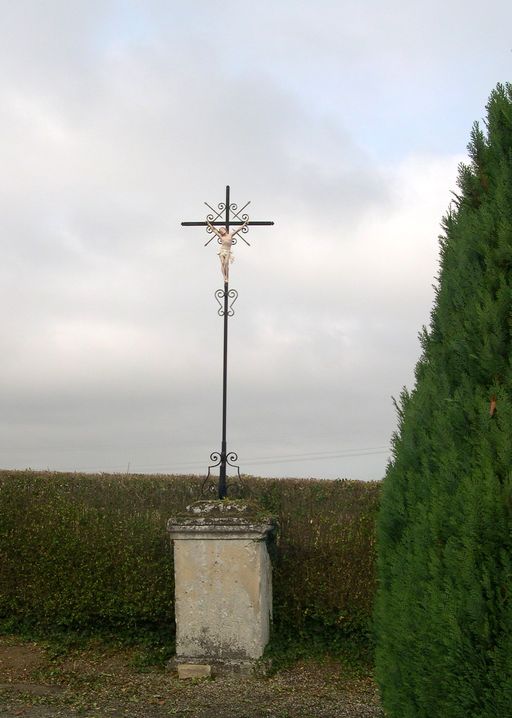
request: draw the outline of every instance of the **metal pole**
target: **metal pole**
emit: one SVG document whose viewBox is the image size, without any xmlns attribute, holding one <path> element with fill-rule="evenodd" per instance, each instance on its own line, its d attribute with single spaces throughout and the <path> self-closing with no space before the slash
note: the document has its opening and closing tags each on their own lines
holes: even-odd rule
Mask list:
<svg viewBox="0 0 512 718">
<path fill-rule="evenodd" d="M 222 428 L 221 455 L 221 461 L 219 469 L 219 482 L 218 491 L 219 499 L 224 499 L 227 494 L 226 469 L 227 455 L 227 442 L 226 437 L 227 415 L 227 357 L 228 335 L 228 282 L 224 282 L 224 321 L 223 344 L 223 393 Z M 230 192 L 230 187 L 226 186 L 225 227 L 227 232 L 229 232 Z"/>
<path fill-rule="evenodd" d="M 226 427 L 227 425 L 227 358 L 228 336 L 228 283 L 224 282 L 224 320 L 223 353 L 223 395 L 222 432 L 221 455 L 221 460 L 219 474 L 219 485 L 218 489 L 219 499 L 224 499 L 227 494 L 226 469 L 227 455 Z"/>
</svg>

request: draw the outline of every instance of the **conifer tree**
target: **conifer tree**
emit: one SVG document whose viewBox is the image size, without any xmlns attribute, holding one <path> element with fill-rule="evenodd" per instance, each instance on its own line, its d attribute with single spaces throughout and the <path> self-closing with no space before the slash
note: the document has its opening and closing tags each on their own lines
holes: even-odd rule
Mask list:
<svg viewBox="0 0 512 718">
<path fill-rule="evenodd" d="M 512 713 L 512 84 L 498 85 L 489 98 L 484 133 L 476 122 L 468 146 L 470 162 L 459 167 L 458 192 L 442 223 L 443 233 L 440 239 L 440 270 L 429 328 L 421 332 L 422 355 L 416 367 L 414 388 L 410 393 L 404 389 L 397 404 L 398 428 L 393 438 L 393 455 L 384 480 L 378 532 L 379 554 L 379 587 L 376 610 L 377 676 L 388 718 L 502 718 Z"/>
</svg>

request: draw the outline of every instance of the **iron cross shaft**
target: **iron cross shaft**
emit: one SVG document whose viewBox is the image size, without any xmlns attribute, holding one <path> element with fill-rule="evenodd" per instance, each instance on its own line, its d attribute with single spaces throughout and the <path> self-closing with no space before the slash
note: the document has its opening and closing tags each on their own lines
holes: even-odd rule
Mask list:
<svg viewBox="0 0 512 718">
<path fill-rule="evenodd" d="M 233 305 L 238 295 L 237 291 L 229 288 L 229 266 L 232 259 L 231 246 L 236 244 L 238 235 L 250 247 L 243 234 L 247 233 L 249 226 L 273 225 L 274 221 L 254 221 L 249 219 L 249 215 L 243 212 L 251 202 L 247 202 L 241 209 L 230 200 L 230 187 L 226 186 L 225 202 L 218 203 L 216 210 L 205 201 L 205 205 L 213 212 L 207 215 L 206 221 L 190 222 L 182 222 L 181 226 L 206 227 L 208 233 L 213 234 L 204 245 L 207 246 L 216 236 L 221 248 L 219 252 L 224 279 L 224 289 L 216 290 L 215 295 L 220 307 L 218 313 L 224 319 L 223 344 L 222 416 L 222 427 L 221 450 L 210 455 L 210 460 L 216 462 L 208 467 L 208 474 L 205 480 L 209 479 L 211 469 L 219 465 L 218 497 L 223 500 L 227 495 L 228 490 L 227 479 L 227 465 L 237 468 L 239 478 L 240 476 L 239 467 L 234 463 L 239 459 L 235 452 L 227 452 L 226 428 L 227 424 L 227 368 L 228 346 L 228 318 L 234 314 Z M 221 227 L 225 230 L 217 231 L 215 227 Z M 230 231 L 230 227 L 239 227 L 234 231 Z"/>
</svg>

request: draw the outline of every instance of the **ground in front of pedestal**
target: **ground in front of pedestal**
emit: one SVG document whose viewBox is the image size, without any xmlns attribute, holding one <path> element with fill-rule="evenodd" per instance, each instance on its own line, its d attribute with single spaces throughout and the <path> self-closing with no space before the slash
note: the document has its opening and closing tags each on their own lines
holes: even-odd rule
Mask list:
<svg viewBox="0 0 512 718">
<path fill-rule="evenodd" d="M 55 658 L 39 644 L 23 642 L 15 637 L 0 637 L 0 718 L 71 718 L 76 716 L 90 718 L 257 718 L 381 718 L 376 686 L 370 676 L 344 677 L 341 665 L 333 661 L 302 663 L 268 678 L 231 678 L 194 680 L 182 680 L 162 669 L 147 669 L 143 672 L 135 667 L 136 649 L 123 650 L 92 644 L 87 649 L 75 650 Z"/>
</svg>

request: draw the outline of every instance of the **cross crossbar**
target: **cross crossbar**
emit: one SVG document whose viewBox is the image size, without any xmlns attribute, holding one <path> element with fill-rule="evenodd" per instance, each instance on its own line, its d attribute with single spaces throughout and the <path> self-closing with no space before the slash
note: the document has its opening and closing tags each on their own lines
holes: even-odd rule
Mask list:
<svg viewBox="0 0 512 718">
<path fill-rule="evenodd" d="M 235 221 L 229 220 L 229 222 L 224 221 L 200 222 L 181 222 L 181 226 L 209 226 L 210 223 L 213 226 L 239 226 L 241 225 L 254 226 L 256 225 L 261 226 L 265 225 L 266 226 L 274 225 L 274 221 L 253 221 L 251 220 L 247 222 L 239 221 Z"/>
</svg>

